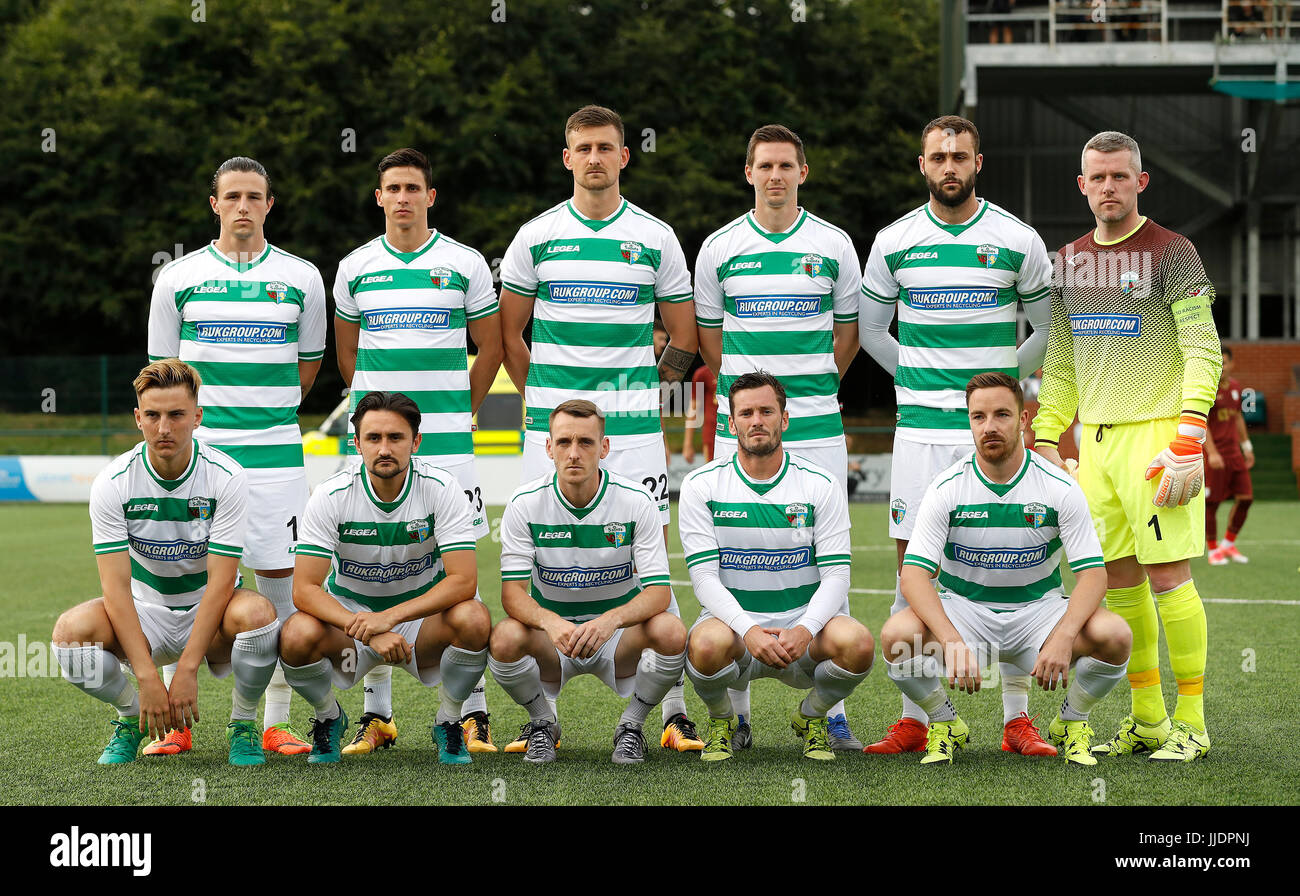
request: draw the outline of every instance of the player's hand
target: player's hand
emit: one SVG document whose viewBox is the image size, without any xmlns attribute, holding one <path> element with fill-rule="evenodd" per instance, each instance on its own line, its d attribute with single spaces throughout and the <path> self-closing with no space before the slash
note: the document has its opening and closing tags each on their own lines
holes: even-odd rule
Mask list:
<svg viewBox="0 0 1300 896">
<path fill-rule="evenodd" d="M 1207 456 L 1208 465 L 1211 469 L 1222 470 L 1225 468 L 1225 464 L 1221 454 L 1216 452 Z"/>
<path fill-rule="evenodd" d="M 139 676 L 140 730 L 147 734 L 160 738 L 164 736 L 166 731 L 174 727 L 170 707 L 168 690 L 155 674 Z"/>
<path fill-rule="evenodd" d="M 566 656 L 572 656 L 570 649 L 570 641 L 572 633 L 576 630 L 577 626 L 563 619 L 558 619 L 544 626 L 544 630 L 557 650 Z"/>
<path fill-rule="evenodd" d="M 1072 655 L 1073 639 L 1057 633 L 1053 632 L 1041 647 L 1031 675 L 1044 690 L 1055 690 L 1058 685 L 1064 689 L 1068 683 L 1068 676 Z"/>
<path fill-rule="evenodd" d="M 947 675 L 948 686 L 972 694 L 980 689 L 982 681 L 978 660 L 973 651 L 962 641 L 944 643 L 944 658 Z"/>
<path fill-rule="evenodd" d="M 683 441 L 682 458 L 688 464 L 693 464 L 695 457 L 695 451 L 693 447 L 693 439 Z"/>
<path fill-rule="evenodd" d="M 1255 456 L 1252 449 L 1244 447 L 1243 446 L 1242 451 L 1245 463 L 1246 469 L 1252 469 L 1255 464 Z"/>
<path fill-rule="evenodd" d="M 1192 439 L 1179 436 L 1153 459 L 1147 468 L 1146 477 L 1148 481 L 1159 476 L 1159 482 L 1152 504 L 1158 507 L 1175 507 L 1187 504 L 1200 493 L 1204 480 L 1204 460 L 1201 444 Z"/>
<path fill-rule="evenodd" d="M 345 630 L 349 636 L 366 644 L 376 635 L 391 631 L 393 624 L 383 612 L 362 611 L 355 614 Z"/>
<path fill-rule="evenodd" d="M 197 694 L 197 670 L 188 670 L 179 666 L 168 690 L 168 700 L 174 727 L 190 727 L 199 721 Z"/>
<path fill-rule="evenodd" d="M 367 645 L 382 657 L 386 662 L 397 665 L 404 665 L 410 662 L 412 655 L 412 647 L 399 633 L 388 631 L 374 635 L 370 640 Z"/>
<path fill-rule="evenodd" d="M 1033 450 L 1053 464 L 1063 469 L 1067 469 L 1057 447 L 1044 442 L 1037 442 Z"/>
<path fill-rule="evenodd" d="M 751 656 L 767 665 L 777 669 L 783 669 L 794 659 L 779 640 L 783 630 L 776 628 L 766 628 L 754 625 L 746 633 L 743 638 L 744 643 Z"/>
<path fill-rule="evenodd" d="M 789 629 L 782 630 L 778 638 L 778 644 L 789 654 L 791 662 L 795 662 L 802 657 L 812 639 L 811 633 L 803 625 L 797 625 Z"/>
<path fill-rule="evenodd" d="M 616 622 L 603 613 L 602 615 L 576 626 L 570 635 L 569 640 L 570 651 L 568 655 L 578 659 L 586 659 L 594 656 L 613 635 L 617 628 Z"/>
</svg>

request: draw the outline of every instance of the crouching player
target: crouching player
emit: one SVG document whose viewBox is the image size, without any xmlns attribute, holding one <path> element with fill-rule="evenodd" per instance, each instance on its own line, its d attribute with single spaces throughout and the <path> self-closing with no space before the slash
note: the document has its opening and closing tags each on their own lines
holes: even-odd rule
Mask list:
<svg viewBox="0 0 1300 896">
<path fill-rule="evenodd" d="M 1048 741 L 1060 747 L 1067 762 L 1093 766 L 1089 710 L 1124 677 L 1133 637 L 1122 617 L 1100 606 L 1107 581 L 1101 550 L 1082 490 L 1063 471 L 1023 447 L 1023 431 L 1028 422 L 1018 381 L 1004 373 L 991 372 L 975 375 L 966 386 L 968 414 L 977 451 L 940 473 L 926 491 L 902 568 L 902 589 L 909 606 L 888 619 L 881 634 L 890 678 L 930 715 L 925 763 L 952 762 L 955 751 L 969 741 L 969 731 L 940 687 L 939 651 L 949 685 L 971 693 L 979 689 L 981 668 L 993 662 L 1010 663 L 1029 673 L 1045 689 L 1065 688 L 1071 663 L 1076 671 L 1058 715 L 1048 728 Z M 1059 568 L 1062 547 L 1078 580 L 1072 596 L 1064 596 Z M 930 580 L 937 575 L 938 593 Z"/>
<path fill-rule="evenodd" d="M 294 576 L 294 601 L 298 611 L 284 624 L 280 651 L 287 683 L 314 707 L 309 763 L 338 762 L 347 717 L 333 696 L 332 685 L 350 689 L 378 664 L 401 666 L 426 686 L 443 685 L 432 735 L 442 764 L 471 763 L 460 725 L 462 706 L 485 669 L 491 622 L 487 608 L 473 599 L 477 585 L 474 528 L 457 478 L 418 457 L 420 413 L 415 402 L 400 392 L 369 392 L 359 401 L 352 420 L 362 464 L 336 473 L 315 489 L 304 512 Z"/>
<path fill-rule="evenodd" d="M 519 738 L 526 743 L 525 762 L 553 762 L 561 735 L 553 704 L 565 682 L 576 676 L 591 673 L 629 702 L 614 733 L 612 761 L 621 765 L 644 762 L 647 747 L 642 728 L 647 715 L 679 680 L 685 664 L 686 629 L 678 616 L 669 613 L 669 567 L 658 508 L 640 485 L 599 467 L 610 450 L 602 412 L 591 401 L 578 399 L 561 402 L 550 414 L 546 450 L 556 470 L 524 485 L 511 497 L 502 518 L 502 604 L 508 615 L 492 632 L 490 668 L 497 683 L 530 714 Z"/>
<path fill-rule="evenodd" d="M 192 438 L 203 416 L 197 402 L 201 376 L 185 362 L 170 358 L 150 364 L 135 378 L 136 420 L 145 441 L 112 461 L 94 480 L 90 503 L 94 547 L 103 595 L 62 613 L 53 630 L 54 651 L 67 681 L 118 710 L 113 737 L 97 761 L 101 764 L 132 763 L 145 736 L 198 722 L 197 669 L 202 660 L 218 678 L 235 672 L 234 698 L 228 733 L 230 764 L 244 766 L 265 763 L 255 711 L 275 667 L 279 626 L 272 603 L 254 591 L 236 587 L 244 538 L 247 482 L 244 470 L 227 455 Z M 180 661 L 169 687 L 160 680 L 157 666 Z M 119 660 L 129 662 L 139 683 L 139 693 L 124 674 Z"/>
<path fill-rule="evenodd" d="M 689 635 L 687 673 L 711 715 L 702 760 L 724 760 L 733 756 L 731 738 L 736 726 L 729 690 L 741 689 L 758 677 L 773 677 L 796 689 L 812 689 L 791 715 L 792 727 L 803 738 L 805 758 L 833 760 L 826 711 L 847 697 L 866 678 L 872 664 L 874 645 L 868 629 L 847 614 L 850 561 L 849 520 L 845 490 L 830 472 L 782 449 L 782 436 L 789 424 L 785 389 L 773 375 L 761 370 L 736 377 L 729 388 L 729 429 L 737 441 L 738 453 L 702 466 L 683 481 L 679 506 L 680 534 L 693 586 L 703 610 Z"/>
</svg>

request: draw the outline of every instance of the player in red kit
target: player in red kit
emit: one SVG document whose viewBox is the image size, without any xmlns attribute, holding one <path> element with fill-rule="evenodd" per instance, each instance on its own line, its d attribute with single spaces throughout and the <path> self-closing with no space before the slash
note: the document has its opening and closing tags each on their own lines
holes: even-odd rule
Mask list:
<svg viewBox="0 0 1300 896">
<path fill-rule="evenodd" d="M 1209 413 L 1208 427 L 1211 437 L 1205 442 L 1207 495 L 1206 502 L 1206 539 L 1209 563 L 1216 566 L 1225 565 L 1231 561 L 1247 563 L 1249 559 L 1237 549 L 1235 543 L 1253 500 L 1253 489 L 1249 471 L 1254 466 L 1255 458 L 1242 413 L 1242 390 L 1239 382 L 1230 377 L 1233 366 L 1231 349 L 1223 347 L 1223 366 L 1214 403 Z M 1234 500 L 1224 541 L 1217 543 L 1217 511 L 1220 503 L 1230 497 Z"/>
</svg>

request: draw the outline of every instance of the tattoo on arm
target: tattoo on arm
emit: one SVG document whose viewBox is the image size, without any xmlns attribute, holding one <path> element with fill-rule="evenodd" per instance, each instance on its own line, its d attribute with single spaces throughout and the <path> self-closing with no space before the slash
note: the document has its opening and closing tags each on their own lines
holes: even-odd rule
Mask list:
<svg viewBox="0 0 1300 896">
<path fill-rule="evenodd" d="M 695 359 L 695 353 L 685 351 L 670 345 L 665 348 L 658 365 L 658 371 L 661 381 L 673 383 L 682 381 L 688 372 Z"/>
</svg>

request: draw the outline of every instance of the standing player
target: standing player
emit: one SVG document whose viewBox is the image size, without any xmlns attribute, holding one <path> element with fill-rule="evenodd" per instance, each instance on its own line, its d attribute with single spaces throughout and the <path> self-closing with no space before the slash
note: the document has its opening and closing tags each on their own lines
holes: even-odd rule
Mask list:
<svg viewBox="0 0 1300 896">
<path fill-rule="evenodd" d="M 763 369 L 777 377 L 788 391 L 791 426 L 783 441 L 788 449 L 832 472 L 847 494 L 847 449 L 838 400 L 840 381 L 859 349 L 857 319 L 861 285 L 858 255 L 847 233 L 798 206 L 798 192 L 809 171 L 801 138 L 788 128 L 775 123 L 757 128 L 748 141 L 744 176 L 754 189 L 755 207 L 706 238 L 696 265 L 696 312 L 702 358 L 717 377 L 718 404 L 716 458 L 734 455 L 738 442 L 728 434 L 726 393 L 737 375 Z M 842 703 L 830 708 L 830 737 L 834 749 L 860 751 L 863 747 L 850 730 Z M 733 744 L 740 749 L 752 744 L 748 690 L 731 695 L 739 720 Z"/>
<path fill-rule="evenodd" d="M 656 505 L 638 484 L 600 468 L 599 461 L 610 452 L 600 410 L 588 400 L 569 400 L 558 405 L 550 414 L 547 448 L 554 465 L 553 473 L 526 484 L 511 497 L 501 521 L 502 604 L 509 616 L 492 630 L 490 666 L 495 679 L 530 715 L 519 736 L 527 745 L 525 761 L 539 763 L 553 762 L 561 731 L 552 705 L 564 684 L 577 675 L 592 674 L 629 701 L 614 733 L 612 762 L 631 765 L 645 760 L 646 743 L 641 729 L 647 716 L 682 676 L 685 660 L 686 630 L 679 617 L 669 613 L 669 568 Z"/>
<path fill-rule="evenodd" d="M 523 482 L 545 475 L 553 468 L 545 450 L 549 413 L 566 398 L 590 399 L 603 413 L 611 447 L 602 467 L 644 485 L 659 508 L 666 542 L 670 518 L 665 444 L 659 410 L 660 382 L 679 383 L 690 369 L 698 346 L 689 272 L 673 229 L 621 197 L 618 177 L 630 159 L 621 118 L 612 109 L 591 105 L 578 110 L 566 121 L 563 162 L 573 172 L 574 196 L 523 225 L 510 245 L 501 266 L 501 309 L 505 366 L 526 400 Z M 704 747 L 686 714 L 683 690 L 677 685 L 663 701 L 663 747 L 696 751 Z M 656 366 L 654 362 L 653 323 L 656 306 L 671 340 Z M 531 352 L 523 337 L 530 315 L 533 319 Z M 525 745 L 516 740 L 506 751 L 522 751 Z M 669 612 L 678 613 L 674 597 Z"/>
<path fill-rule="evenodd" d="M 197 437 L 232 456 L 247 472 L 249 484 L 246 565 L 255 571 L 258 592 L 269 598 L 282 622 L 292 614 L 293 551 L 308 493 L 297 410 L 320 368 L 325 342 L 325 296 L 317 267 L 266 242 L 263 225 L 274 203 L 269 176 L 260 162 L 237 156 L 222 163 L 213 177 L 210 205 L 220 224 L 220 236 L 212 243 L 163 267 L 153 288 L 147 349 L 151 359 L 177 357 L 192 364 L 204 378 L 199 400 L 205 412 Z M 304 754 L 311 747 L 288 728 L 290 692 L 278 667 L 267 690 L 263 748 L 286 754 Z M 145 753 L 172 754 L 190 749 L 190 734 L 182 728 L 146 748 Z"/>
<path fill-rule="evenodd" d="M 930 192 L 929 201 L 878 232 L 864 270 L 859 325 L 862 347 L 894 377 L 898 415 L 894 446 L 892 471 L 889 533 L 896 541 L 899 577 L 891 615 L 907 607 L 901 591 L 902 563 L 923 493 L 936 475 L 973 449 L 962 391 L 971 375 L 991 370 L 1025 378 L 1042 365 L 1050 316 L 1048 293 L 1051 271 L 1043 241 L 1030 226 L 973 192 L 982 161 L 976 125 L 959 116 L 941 116 L 925 126 L 918 164 Z M 1002 668 L 1005 750 L 1030 755 L 1053 755 L 1027 715 L 1030 678 L 1009 666 Z M 923 751 L 926 741 L 926 714 L 904 694 L 902 716 L 882 740 L 866 747 L 871 754 Z M 1034 333 L 1017 349 L 1017 307 L 1022 305 Z M 899 322 L 897 343 L 887 332 L 896 308 Z"/>
<path fill-rule="evenodd" d="M 1206 535 L 1209 564 L 1225 565 L 1230 561 L 1247 564 L 1248 560 L 1236 547 L 1235 541 L 1244 523 L 1253 498 L 1253 488 L 1249 471 L 1254 465 L 1255 459 L 1242 412 L 1241 386 L 1231 375 L 1233 364 L 1231 348 L 1224 346 L 1222 350 L 1222 367 L 1215 401 L 1209 413 L 1208 424 L 1210 436 L 1205 443 L 1207 469 L 1206 480 Z M 1217 513 L 1219 504 L 1229 497 L 1234 499 L 1225 539 L 1220 545 L 1217 541 Z"/>
<path fill-rule="evenodd" d="M 53 629 L 53 651 L 69 683 L 118 709 L 114 735 L 98 760 L 100 765 L 133 762 L 143 737 L 198 722 L 197 669 L 203 659 L 218 678 L 234 672 L 235 684 L 228 735 L 230 765 L 264 764 L 255 718 L 258 703 L 275 667 L 279 623 L 269 602 L 256 592 L 236 587 L 239 557 L 245 541 L 245 504 L 248 488 L 244 471 L 225 454 L 192 438 L 204 415 L 197 403 L 201 378 L 191 366 L 173 359 L 151 362 L 135 379 L 136 423 L 145 440 L 110 463 L 94 480 L 90 504 L 94 546 L 103 595 L 63 613 Z M 177 672 L 167 684 L 160 681 L 156 663 L 177 662 Z M 140 686 L 138 694 L 123 672 L 120 660 L 130 663 Z"/>
<path fill-rule="evenodd" d="M 404 147 L 384 157 L 378 165 L 379 185 L 374 195 L 386 218 L 385 233 L 350 253 L 340 262 L 334 286 L 336 351 L 340 371 L 351 388 L 350 407 L 355 408 L 362 395 L 374 390 L 399 391 L 413 399 L 421 411 L 424 429 L 418 455 L 455 476 L 469 501 L 476 540 L 489 532 L 473 455 L 472 418 L 488 392 L 502 359 L 500 323 L 492 275 L 481 253 L 428 226 L 428 212 L 436 197 L 429 160 L 417 150 Z M 391 665 L 378 665 L 364 680 L 365 705 L 355 738 L 343 752 L 360 755 L 394 742 L 397 734 L 391 699 Z M 493 752 L 482 681 L 466 706 L 465 733 L 471 752 Z M 467 333 L 478 349 L 473 368 L 467 366 Z"/>
<path fill-rule="evenodd" d="M 473 525 L 456 477 L 419 457 L 421 414 L 413 401 L 398 392 L 371 392 L 360 399 L 351 420 L 362 462 L 339 472 L 316 488 L 305 511 L 295 573 L 295 604 L 299 609 L 284 626 L 280 647 L 287 681 L 314 709 L 309 762 L 339 762 L 341 737 L 348 722 L 330 687 L 351 688 L 375 664 L 398 664 L 428 688 L 442 684 L 433 733 L 441 764 L 471 763 L 460 722 L 463 704 L 486 667 L 491 620 L 486 607 L 474 598 L 477 582 Z"/>
<path fill-rule="evenodd" d="M 1069 763 L 1094 766 L 1088 712 L 1123 678 L 1132 638 L 1122 618 L 1100 606 L 1107 582 L 1100 547 L 1081 488 L 1066 474 L 1024 449 L 1023 432 L 1028 420 L 1018 379 L 1000 372 L 975 375 L 965 388 L 976 451 L 937 475 L 921 502 L 901 577 L 909 607 L 892 616 L 881 631 L 890 677 L 930 718 L 925 763 L 952 762 L 956 750 L 968 743 L 969 730 L 941 689 L 938 651 L 950 686 L 972 693 L 980 688 L 980 669 L 995 657 L 1033 675 L 1044 689 L 1065 688 L 1072 664 L 1076 674 L 1048 734 Z M 1074 592 L 1066 600 L 1060 574 L 1062 548 L 1077 578 Z"/>
<path fill-rule="evenodd" d="M 803 756 L 818 760 L 834 760 L 825 713 L 849 696 L 871 670 L 874 646 L 868 629 L 846 613 L 851 557 L 846 490 L 829 471 L 783 449 L 782 435 L 790 425 L 785 391 L 779 380 L 763 370 L 738 375 L 729 386 L 729 429 L 739 444 L 738 454 L 716 459 L 688 475 L 683 484 L 679 505 L 680 534 L 692 582 L 703 612 L 689 634 L 687 672 L 710 715 L 704 761 L 730 759 L 736 722 L 729 692 L 761 677 L 773 677 L 794 688 L 812 688 L 791 715 L 792 728 L 804 739 Z"/>
<path fill-rule="evenodd" d="M 1037 452 L 1059 464 L 1058 439 L 1077 413 L 1083 428 L 1078 474 L 1100 536 L 1108 574 L 1107 606 L 1127 620 L 1134 637 L 1128 670 L 1133 709 L 1114 738 L 1093 750 L 1110 756 L 1152 751 L 1154 760 L 1195 760 L 1210 750 L 1202 700 L 1207 642 L 1206 613 L 1191 576 L 1189 559 L 1204 552 L 1203 442 L 1221 365 L 1220 346 L 1211 311 L 1214 292 L 1196 250 L 1187 239 L 1138 215 L 1138 195 L 1149 184 L 1136 140 L 1112 130 L 1095 135 L 1083 148 L 1078 186 L 1095 216 L 1096 229 L 1065 246 L 1056 259 L 1051 333 L 1034 426 Z M 1163 626 L 1178 687 L 1177 705 L 1171 727 L 1161 691 L 1158 650 L 1160 622 Z"/>
</svg>

